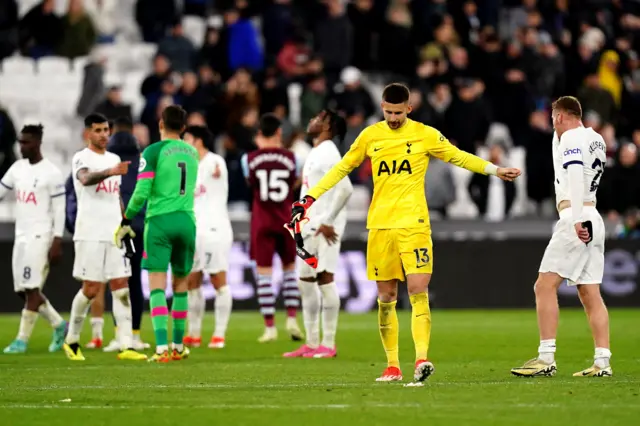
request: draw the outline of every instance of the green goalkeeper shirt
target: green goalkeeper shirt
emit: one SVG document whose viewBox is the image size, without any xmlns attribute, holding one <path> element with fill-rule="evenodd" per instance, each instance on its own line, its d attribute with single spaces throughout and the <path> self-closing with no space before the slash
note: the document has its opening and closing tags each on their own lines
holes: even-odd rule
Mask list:
<svg viewBox="0 0 640 426">
<path fill-rule="evenodd" d="M 144 150 L 140 161 L 138 179 L 134 192 L 128 204 L 125 214 L 126 219 L 133 219 L 147 202 L 146 220 L 154 216 L 183 211 L 189 213 L 195 220 L 194 209 L 194 198 L 199 160 L 199 156 L 196 149 L 182 140 L 164 140 L 151 145 Z"/>
</svg>

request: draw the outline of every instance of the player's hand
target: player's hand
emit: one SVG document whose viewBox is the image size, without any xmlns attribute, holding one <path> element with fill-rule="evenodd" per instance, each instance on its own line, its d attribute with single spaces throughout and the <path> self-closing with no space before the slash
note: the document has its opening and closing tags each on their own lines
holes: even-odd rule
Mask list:
<svg viewBox="0 0 640 426">
<path fill-rule="evenodd" d="M 582 223 L 576 223 L 574 226 L 576 233 L 581 241 L 585 243 L 587 243 L 591 241 L 591 236 L 588 229 L 584 227 Z"/>
<path fill-rule="evenodd" d="M 111 176 L 120 176 L 125 175 L 128 173 L 128 169 L 131 162 L 129 161 L 123 161 L 125 162 L 121 162 L 117 165 L 110 169 L 109 174 Z"/>
<path fill-rule="evenodd" d="M 329 225 L 325 225 L 323 224 L 318 228 L 316 232 L 315 236 L 321 235 L 326 239 L 329 245 L 331 245 L 337 242 L 338 240 L 338 235 L 335 231 L 334 227 Z"/>
<path fill-rule="evenodd" d="M 124 248 L 123 247 L 123 240 L 128 237 L 129 238 L 135 238 L 136 234 L 131 227 L 131 219 L 123 218 L 120 225 L 116 230 L 114 238 L 116 246 L 120 249 Z"/>
<path fill-rule="evenodd" d="M 307 218 L 307 211 L 316 200 L 308 195 L 297 201 L 292 205 L 291 221 L 292 224 L 296 222 L 301 222 Z"/>
<path fill-rule="evenodd" d="M 521 170 L 516 168 L 504 168 L 500 167 L 497 171 L 497 176 L 502 179 L 502 180 L 511 182 L 521 175 Z"/>
<path fill-rule="evenodd" d="M 52 242 L 48 255 L 49 263 L 54 264 L 58 262 L 61 258 L 63 253 L 62 248 L 62 237 L 55 237 Z"/>
</svg>

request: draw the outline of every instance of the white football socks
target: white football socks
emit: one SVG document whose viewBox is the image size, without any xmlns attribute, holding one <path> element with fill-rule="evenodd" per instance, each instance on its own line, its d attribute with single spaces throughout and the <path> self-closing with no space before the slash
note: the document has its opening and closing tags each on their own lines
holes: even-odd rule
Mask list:
<svg viewBox="0 0 640 426">
<path fill-rule="evenodd" d="M 116 339 L 120 345 L 121 350 L 131 349 L 133 346 L 133 339 L 132 322 L 130 296 L 129 288 L 122 288 L 111 292 L 113 301 L 112 306 L 113 313 L 117 326 L 116 335 Z"/>
<path fill-rule="evenodd" d="M 68 344 L 78 343 L 83 324 L 92 300 L 86 297 L 81 288 L 77 293 L 73 300 L 71 308 L 71 314 L 69 324 L 69 329 L 65 341 Z M 93 323 L 92 328 L 93 330 Z"/>
<path fill-rule="evenodd" d="M 96 338 L 101 340 L 103 339 L 103 335 L 104 319 L 101 317 L 91 317 L 90 321 L 92 333 L 92 339 L 96 339 Z"/>
<path fill-rule="evenodd" d="M 555 361 L 556 343 L 556 339 L 549 339 L 545 340 L 541 340 L 540 345 L 538 350 L 539 352 L 539 356 L 538 358 L 547 364 L 551 364 Z"/>
<path fill-rule="evenodd" d="M 38 313 L 24 309 L 22 311 L 18 334 L 17 339 L 27 343 L 30 338 L 35 324 L 38 317 Z"/>
<path fill-rule="evenodd" d="M 606 368 L 610 366 L 610 359 L 612 355 L 610 349 L 606 348 L 595 348 L 594 365 L 602 369 Z"/>
<path fill-rule="evenodd" d="M 53 306 L 52 306 L 48 300 L 44 300 L 46 301 L 38 307 L 38 311 L 42 317 L 46 319 L 50 323 L 53 328 L 59 327 L 64 321 L 63 319 Z"/>
<path fill-rule="evenodd" d="M 321 303 L 320 292 L 316 282 L 309 282 L 300 280 L 298 282 L 302 304 L 303 318 L 306 336 L 306 345 L 312 348 L 317 348 L 320 343 L 319 326 L 320 328 L 320 311 Z"/>
<path fill-rule="evenodd" d="M 337 328 L 339 311 L 340 309 L 340 300 L 337 287 L 334 281 L 328 284 L 320 285 L 319 287 L 322 294 L 322 327 L 323 331 L 322 346 L 323 346 L 333 349 L 335 348 L 335 337 Z"/>
<path fill-rule="evenodd" d="M 233 301 L 230 289 L 227 284 L 216 291 L 215 306 L 215 327 L 213 336 L 215 337 L 224 338 L 225 336 L 232 308 Z"/>
<path fill-rule="evenodd" d="M 187 335 L 191 337 L 201 337 L 201 333 L 202 323 L 205 311 L 206 301 L 202 292 L 202 287 L 197 288 L 188 291 L 188 311 L 187 315 L 188 325 L 188 331 Z"/>
</svg>

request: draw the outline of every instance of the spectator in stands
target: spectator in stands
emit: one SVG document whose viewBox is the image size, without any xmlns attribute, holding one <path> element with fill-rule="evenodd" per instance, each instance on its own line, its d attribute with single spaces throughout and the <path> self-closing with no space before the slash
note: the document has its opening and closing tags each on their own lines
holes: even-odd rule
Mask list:
<svg viewBox="0 0 640 426">
<path fill-rule="evenodd" d="M 264 65 L 264 55 L 260 44 L 259 35 L 253 24 L 248 18 L 242 17 L 239 10 L 233 8 L 226 11 L 224 14 L 225 23 L 228 29 L 228 42 L 229 64 L 231 71 L 235 71 L 241 68 L 246 68 L 253 71 L 258 71 L 262 69 Z"/>
<path fill-rule="evenodd" d="M 470 152 L 475 152 L 479 145 L 483 145 L 486 138 L 491 120 L 490 113 L 486 104 L 481 98 L 474 80 L 463 80 L 457 90 L 457 96 L 452 102 L 445 115 L 446 124 L 445 126 L 449 139 L 461 149 Z"/>
<path fill-rule="evenodd" d="M 361 84 L 362 74 L 356 67 L 348 67 L 343 69 L 340 75 L 340 79 L 344 89 L 336 95 L 334 99 L 329 104 L 339 112 L 346 115 L 348 111 L 353 111 L 357 110 L 362 113 L 365 120 L 372 116 L 376 111 L 371 95 L 367 89 Z"/>
<path fill-rule="evenodd" d="M 291 0 L 275 0 L 266 6 L 262 16 L 262 32 L 265 44 L 265 53 L 267 57 L 274 58 L 278 55 L 287 40 L 294 29 L 293 20 L 293 12 L 291 4 Z"/>
<path fill-rule="evenodd" d="M 427 101 L 429 108 L 431 111 L 431 121 L 430 125 L 446 132 L 446 120 L 445 122 L 446 113 L 452 101 L 451 89 L 449 85 L 443 82 L 435 84 L 434 91 L 427 96 Z"/>
<path fill-rule="evenodd" d="M 199 88 L 198 76 L 193 72 L 187 72 L 182 75 L 182 85 L 180 90 L 180 94 L 182 99 L 181 104 L 184 109 L 189 113 L 196 111 L 202 111 L 207 109 L 209 102 L 207 94 L 200 86 Z"/>
<path fill-rule="evenodd" d="M 68 12 L 63 18 L 63 34 L 59 45 L 56 50 L 58 55 L 69 58 L 75 58 L 81 56 L 87 56 L 96 42 L 97 38 L 97 33 L 90 17 L 85 11 L 82 0 L 69 0 Z"/>
<path fill-rule="evenodd" d="M 141 150 L 143 150 L 148 146 L 150 142 L 149 131 L 147 127 L 143 123 L 138 123 L 133 126 L 133 135 L 138 142 Z"/>
<path fill-rule="evenodd" d="M 227 121 L 226 125 L 227 129 L 233 128 L 240 120 L 245 111 L 250 108 L 259 108 L 260 99 L 257 85 L 253 82 L 251 74 L 249 70 L 244 68 L 239 68 L 234 74 L 226 83 L 224 98 L 224 103 L 227 113 Z"/>
<path fill-rule="evenodd" d="M 544 110 L 533 111 L 530 117 L 530 125 L 529 132 L 525 135 L 526 159 L 525 161 L 527 173 L 527 192 L 529 199 L 533 201 L 540 212 L 544 201 L 554 197 L 553 186 L 554 175 L 553 160 L 550 149 L 550 144 L 553 138 L 553 131 L 549 117 L 549 113 Z"/>
<path fill-rule="evenodd" d="M 311 76 L 302 92 L 300 99 L 300 106 L 301 110 L 300 115 L 300 120 L 301 126 L 306 126 L 309 121 L 325 108 L 327 101 L 327 93 L 326 80 L 323 74 L 316 74 L 318 75 Z"/>
<path fill-rule="evenodd" d="M 283 75 L 290 79 L 296 79 L 305 75 L 308 71 L 308 63 L 312 53 L 311 48 L 304 36 L 297 34 L 295 34 L 287 41 L 277 55 L 277 62 L 278 68 L 282 71 Z"/>
<path fill-rule="evenodd" d="M 412 120 L 416 121 L 433 126 L 433 121 L 431 116 L 431 112 L 428 106 L 424 101 L 422 91 L 416 87 L 412 87 L 410 94 L 410 103 L 412 107 L 412 112 L 407 116 Z"/>
<path fill-rule="evenodd" d="M 616 234 L 619 239 L 640 239 L 640 210 L 637 208 L 630 208 L 625 214 L 622 221 L 616 228 Z"/>
<path fill-rule="evenodd" d="M 18 46 L 18 26 L 19 22 L 18 17 L 18 7 L 15 0 L 0 0 L 0 61 L 14 53 Z"/>
<path fill-rule="evenodd" d="M 95 26 L 98 35 L 97 38 L 97 43 L 113 43 L 118 29 L 118 0 L 86 0 L 84 4 L 87 13 L 90 17 Z"/>
<path fill-rule="evenodd" d="M 198 111 L 194 111 L 189 114 L 187 118 L 187 127 L 190 126 L 207 126 L 206 120 L 204 115 L 202 112 Z"/>
<path fill-rule="evenodd" d="M 11 165 L 16 161 L 15 150 L 14 150 L 17 138 L 17 134 L 13 123 L 9 115 L 4 108 L 0 105 L 0 176 L 4 176 Z"/>
<path fill-rule="evenodd" d="M 83 72 L 84 73 L 80 99 L 76 108 L 76 112 L 77 116 L 83 118 L 94 112 L 96 108 L 104 98 L 105 91 L 104 78 L 104 70 L 107 59 L 102 48 L 98 46 L 93 49 L 90 55 L 89 61 L 85 66 Z"/>
<path fill-rule="evenodd" d="M 619 161 L 617 165 L 610 169 L 604 170 L 603 179 L 608 174 L 606 188 L 601 181 L 604 190 L 602 196 L 599 195 L 599 208 L 607 212 L 613 211 L 618 214 L 611 214 L 610 217 L 613 218 L 624 213 L 631 208 L 640 207 L 640 166 L 638 163 L 638 150 L 634 144 L 625 144 L 620 147 L 619 154 Z"/>
<path fill-rule="evenodd" d="M 171 70 L 171 65 L 167 57 L 161 54 L 157 54 L 154 58 L 153 63 L 153 72 L 143 80 L 141 88 L 141 94 L 146 98 L 155 93 L 159 93 L 163 82 L 169 77 Z"/>
<path fill-rule="evenodd" d="M 225 149 L 230 153 L 240 152 L 245 153 L 250 152 L 256 149 L 254 138 L 256 133 L 259 117 L 259 110 L 255 107 L 250 106 L 245 109 L 242 112 L 240 121 L 233 126 L 224 142 Z"/>
<path fill-rule="evenodd" d="M 430 210 L 438 213 L 445 220 L 448 216 L 447 212 L 448 206 L 454 202 L 456 197 L 456 188 L 451 169 L 451 165 L 433 157 L 430 158 L 425 181 L 425 191 L 427 199 L 427 203 Z M 426 187 L 428 181 L 429 188 Z"/>
<path fill-rule="evenodd" d="M 325 2 L 327 10 L 327 16 L 319 20 L 314 31 L 315 50 L 323 59 L 325 70 L 330 88 L 336 82 L 341 71 L 348 66 L 352 56 L 353 42 L 353 29 L 350 21 L 346 14 L 345 7 L 341 0 L 329 0 Z"/>
<path fill-rule="evenodd" d="M 143 41 L 149 43 L 157 43 L 166 35 L 168 30 L 174 24 L 178 18 L 177 6 L 175 0 L 137 0 L 135 10 L 135 18 L 141 30 Z"/>
<path fill-rule="evenodd" d="M 115 85 L 110 87 L 107 92 L 106 97 L 96 108 L 96 112 L 100 113 L 107 117 L 110 120 L 114 120 L 119 117 L 127 119 L 131 121 L 132 117 L 131 105 L 125 104 L 122 100 L 122 91 L 120 86 Z"/>
<path fill-rule="evenodd" d="M 374 37 L 380 26 L 378 18 L 375 14 L 373 0 L 357 0 L 347 5 L 347 13 L 353 28 L 353 43 L 352 56 L 350 64 L 361 70 L 366 71 L 370 70 L 374 67 L 373 55 Z"/>
<path fill-rule="evenodd" d="M 514 183 L 503 181 L 494 176 L 487 176 L 478 174 L 474 174 L 471 179 L 468 187 L 469 193 L 479 212 L 487 221 L 501 221 L 508 217 L 510 211 L 516 196 L 516 188 Z M 490 147 L 489 156 L 489 161 L 501 167 L 505 164 L 506 147 L 500 143 L 496 143 Z"/>
<path fill-rule="evenodd" d="M 617 114 L 617 110 L 615 100 L 611 93 L 602 87 L 600 81 L 600 77 L 595 72 L 585 77 L 584 84 L 578 91 L 578 97 L 582 105 L 583 111 L 587 112 L 590 111 L 596 112 L 603 122 L 614 122 Z"/>
<path fill-rule="evenodd" d="M 170 62 L 173 69 L 178 72 L 186 72 L 194 69 L 194 64 L 196 57 L 196 50 L 191 40 L 184 36 L 183 26 L 179 19 L 173 25 L 168 35 L 162 39 L 158 45 L 158 54 L 166 57 Z"/>
<path fill-rule="evenodd" d="M 41 3 L 33 7 L 21 20 L 19 26 L 19 45 L 22 54 L 37 59 L 44 56 L 52 55 L 60 40 L 63 34 L 63 26 L 62 19 L 54 13 L 55 5 L 55 0 L 43 0 Z"/>
<path fill-rule="evenodd" d="M 229 70 L 229 55 L 227 42 L 222 39 L 222 35 L 218 29 L 214 28 L 208 28 L 205 35 L 204 43 L 199 53 L 199 66 L 207 65 L 221 76 L 227 79 L 231 74 Z"/>
<path fill-rule="evenodd" d="M 183 13 L 186 15 L 192 15 L 202 17 L 206 17 L 208 12 L 209 6 L 212 2 L 208 0 L 184 0 L 184 6 Z"/>
<path fill-rule="evenodd" d="M 289 99 L 286 86 L 282 82 L 278 74 L 278 70 L 274 67 L 266 69 L 266 75 L 261 87 L 260 98 L 262 101 L 260 107 L 260 113 L 262 114 L 272 112 L 278 107 L 282 105 L 288 114 L 289 107 Z"/>
</svg>

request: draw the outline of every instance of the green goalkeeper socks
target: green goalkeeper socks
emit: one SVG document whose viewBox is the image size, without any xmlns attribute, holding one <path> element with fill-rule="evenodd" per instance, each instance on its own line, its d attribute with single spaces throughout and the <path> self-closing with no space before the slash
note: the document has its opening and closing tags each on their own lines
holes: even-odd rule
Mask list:
<svg viewBox="0 0 640 426">
<path fill-rule="evenodd" d="M 168 344 L 168 310 L 166 298 L 164 290 L 157 289 L 150 292 L 150 306 L 152 323 L 154 331 L 156 343 L 156 346 L 162 346 L 166 347 Z"/>
<path fill-rule="evenodd" d="M 188 292 L 183 292 L 181 293 L 174 293 L 172 306 L 173 332 L 173 343 L 177 345 L 182 345 L 185 332 L 188 307 Z"/>
</svg>

